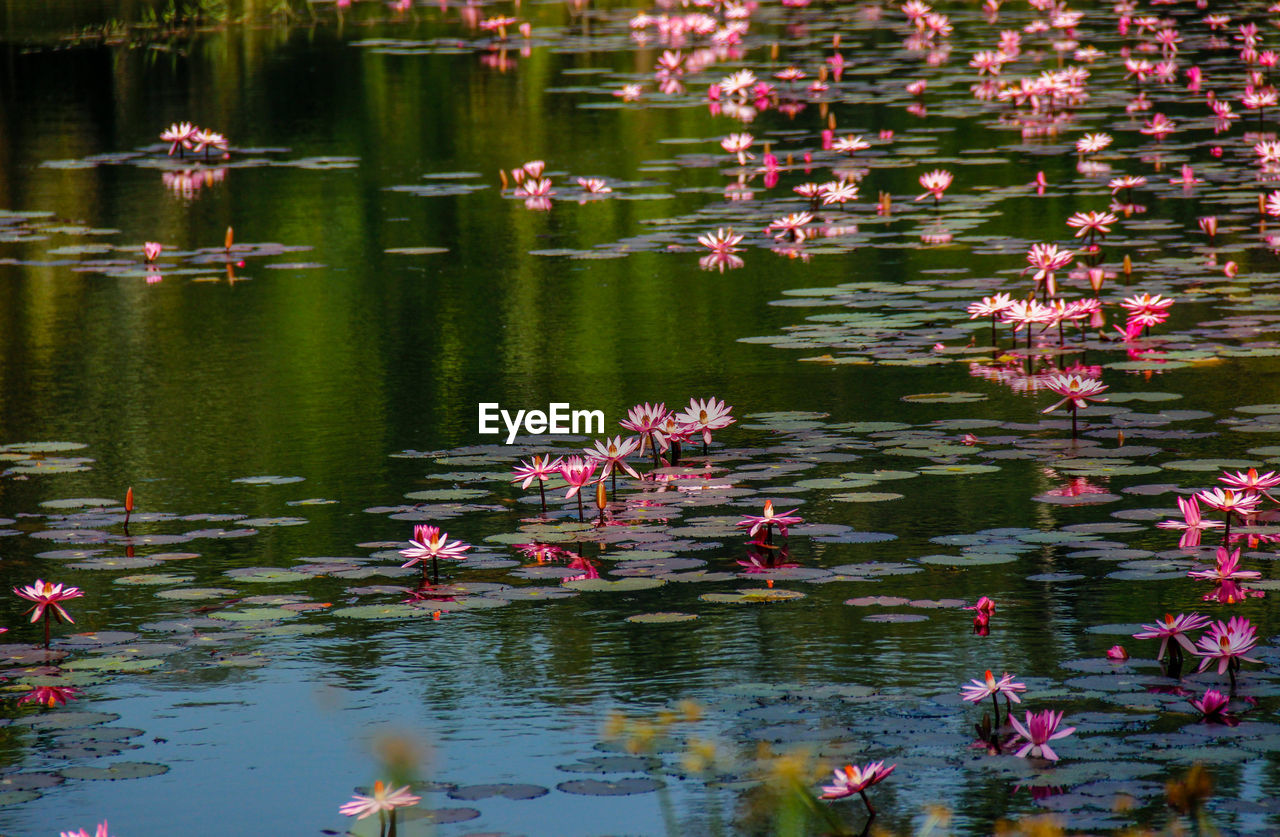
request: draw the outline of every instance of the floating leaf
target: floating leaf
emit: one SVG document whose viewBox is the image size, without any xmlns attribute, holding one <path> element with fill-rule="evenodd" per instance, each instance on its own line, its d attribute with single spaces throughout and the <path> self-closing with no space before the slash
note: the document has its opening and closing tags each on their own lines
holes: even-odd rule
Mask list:
<svg viewBox="0 0 1280 837">
<path fill-rule="evenodd" d="M 65 778 L 84 780 L 118 780 L 142 778 L 164 774 L 169 770 L 168 766 L 161 764 L 141 762 L 119 762 L 105 767 L 77 766 L 65 768 L 59 771 Z"/>
<path fill-rule="evenodd" d="M 624 796 L 655 791 L 664 787 L 664 783 L 656 779 L 644 777 L 624 778 L 613 781 L 590 779 L 566 781 L 557 785 L 557 789 L 568 794 L 594 796 Z"/>
<path fill-rule="evenodd" d="M 698 618 L 696 614 L 673 612 L 656 612 L 652 613 L 636 614 L 626 617 L 627 622 L 642 624 L 666 624 L 692 621 Z"/>
</svg>

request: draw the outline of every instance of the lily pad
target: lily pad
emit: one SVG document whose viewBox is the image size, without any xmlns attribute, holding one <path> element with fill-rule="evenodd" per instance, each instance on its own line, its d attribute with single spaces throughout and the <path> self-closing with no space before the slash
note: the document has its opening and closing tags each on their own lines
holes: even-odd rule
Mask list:
<svg viewBox="0 0 1280 837">
<path fill-rule="evenodd" d="M 66 778 L 84 780 L 117 780 L 142 778 L 164 774 L 169 771 L 169 767 L 162 764 L 142 762 L 118 762 L 107 767 L 75 766 L 62 769 L 58 772 Z"/>
<path fill-rule="evenodd" d="M 666 624 L 688 622 L 699 618 L 696 614 L 676 612 L 656 612 L 652 613 L 636 614 L 626 617 L 625 621 L 640 624 Z"/>
</svg>

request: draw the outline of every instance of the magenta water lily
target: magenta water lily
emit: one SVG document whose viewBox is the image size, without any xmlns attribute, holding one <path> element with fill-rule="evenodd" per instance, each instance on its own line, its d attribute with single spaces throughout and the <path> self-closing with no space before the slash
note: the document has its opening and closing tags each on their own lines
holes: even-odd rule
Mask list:
<svg viewBox="0 0 1280 837">
<path fill-rule="evenodd" d="M 822 788 L 822 798 L 834 800 L 846 798 L 855 794 L 859 795 L 866 806 L 869 814 L 874 818 L 876 811 L 866 794 L 866 789 L 882 782 L 894 771 L 897 765 L 891 765 L 886 768 L 883 761 L 878 761 L 859 766 L 850 764 L 843 768 L 834 770 L 834 783 Z"/>
<path fill-rule="evenodd" d="M 31 623 L 43 620 L 44 645 L 47 650 L 50 642 L 50 625 L 51 617 L 66 623 L 75 622 L 62 606 L 62 602 L 84 596 L 83 592 L 77 587 L 56 584 L 38 579 L 32 584 L 21 588 L 12 588 L 15 595 L 36 603 L 25 612 L 31 614 Z"/>
</svg>

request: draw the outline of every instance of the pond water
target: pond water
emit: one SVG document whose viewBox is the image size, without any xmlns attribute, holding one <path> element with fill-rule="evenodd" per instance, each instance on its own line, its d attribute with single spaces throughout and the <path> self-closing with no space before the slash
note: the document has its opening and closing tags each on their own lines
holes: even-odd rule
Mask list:
<svg viewBox="0 0 1280 837">
<path fill-rule="evenodd" d="M 1224 531 L 1206 529 L 1200 546 L 1156 525 L 1223 474 L 1280 463 L 1280 240 L 1259 201 L 1274 190 L 1276 105 L 1244 107 L 1269 89 L 1269 59 L 1240 53 L 1275 46 L 1277 15 L 1261 3 L 1081 5 L 1079 10 L 944 3 L 917 27 L 896 3 L 630 6 L 594 3 L 210 6 L 190 25 L 133 3 L 15 3 L 0 10 L 0 573 L 10 589 L 42 579 L 80 588 L 47 651 L 21 597 L 1 598 L 0 833 L 39 835 L 111 822 L 111 833 L 378 833 L 378 819 L 348 820 L 337 807 L 382 779 L 410 785 L 422 803 L 400 811 L 399 834 L 830 834 L 833 825 L 801 804 L 846 763 L 898 765 L 870 791 L 879 827 L 901 833 L 989 833 L 997 820 L 1055 814 L 1073 833 L 1188 824 L 1167 806 L 1165 785 L 1201 763 L 1214 778 L 1205 816 L 1232 834 L 1280 829 L 1280 667 L 1272 500 L 1230 530 L 1253 594 L 1187 576 L 1212 569 Z M 578 454 L 643 403 L 723 398 L 736 421 L 665 469 L 634 455 L 601 520 L 589 487 L 583 524 L 560 479 L 539 493 L 512 484 L 512 468 L 535 454 Z M 1189 699 L 1231 685 L 1215 664 L 1171 677 L 1139 626 L 1191 611 L 1257 627 L 1225 723 L 1205 723 Z M 989 751 L 960 689 L 989 669 L 1026 685 L 1019 710 L 1064 712 L 1056 762 Z M 1027 250 L 1050 242 L 1076 255 L 1055 277 L 1065 300 L 1102 299 L 1102 311 L 1058 328 L 995 326 L 966 307 L 1002 291 L 1023 299 L 1035 289 Z M 479 404 L 543 411 L 553 402 L 604 413 L 603 434 L 480 435 Z M 473 545 L 462 562 L 441 561 L 438 590 L 400 555 L 421 523 Z M 159 134 L 185 120 L 226 135 L 229 151 L 170 153 Z M 1104 401 L 1071 415 L 1047 387 L 1065 370 L 1105 384 Z M 739 521 L 769 501 L 805 520 L 754 549 Z M 1175 300 L 1168 313 L 1125 335 L 1125 300 L 1143 292 Z M 840 181 L 858 195 L 814 209 L 795 187 Z M 853 834 L 864 828 L 866 809 L 858 799 L 820 804 Z M 1106 236 L 1075 236 L 1070 217 L 1110 211 Z M 75 688 L 65 706 L 18 702 L 39 685 Z M 745 68 L 772 90 L 707 92 Z M 920 178 L 937 169 L 955 176 L 933 199 Z M 981 632 L 970 608 L 985 595 L 997 608 Z M 698 243 L 721 229 L 745 236 L 736 247 Z M 1001 47 L 996 76 L 971 65 Z M 721 140 L 750 133 L 743 161 Z M 1208 90 L 1237 116 L 1214 117 Z M 514 16 L 503 37 L 485 20 Z"/>
</svg>

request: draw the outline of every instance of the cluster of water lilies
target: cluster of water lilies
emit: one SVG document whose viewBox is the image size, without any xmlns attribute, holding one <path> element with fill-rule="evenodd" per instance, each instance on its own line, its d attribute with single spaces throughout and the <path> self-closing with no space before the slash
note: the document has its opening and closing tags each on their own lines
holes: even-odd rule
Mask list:
<svg viewBox="0 0 1280 837">
<path fill-rule="evenodd" d="M 996 679 L 989 669 L 982 680 L 972 680 L 970 684 L 961 687 L 961 696 L 965 701 L 978 704 L 990 699 L 993 707 L 993 716 L 989 717 L 984 713 L 982 722 L 974 726 L 980 740 L 994 755 L 1021 742 L 1021 746 L 1014 754 L 1019 757 L 1034 757 L 1056 762 L 1059 757 L 1050 745 L 1050 741 L 1067 737 L 1075 731 L 1073 727 L 1059 729 L 1063 714 L 1050 709 L 1025 713 L 1025 723 L 1019 721 L 1012 715 L 1012 702 L 1021 703 L 1020 692 L 1025 692 L 1026 685 L 1013 680 L 1013 676 L 1007 673 Z M 1006 705 L 1005 725 L 1000 720 L 999 696 L 1004 696 Z M 1002 743 L 1001 732 L 1006 724 L 1014 734 L 1012 738 Z"/>
<path fill-rule="evenodd" d="M 532 160 L 510 171 L 510 181 L 507 172 L 500 170 L 500 176 L 504 190 L 513 182 L 512 196 L 523 198 L 526 209 L 548 211 L 552 206 L 551 197 L 557 193 L 549 176 L 544 176 L 546 164 L 543 160 Z M 604 179 L 597 177 L 579 177 L 576 181 L 581 190 L 579 200 L 583 202 L 592 196 L 610 194 L 613 190 Z"/>
<path fill-rule="evenodd" d="M 736 421 L 731 414 L 732 408 L 714 397 L 704 400 L 692 398 L 687 408 L 679 412 L 668 410 L 665 403 L 635 405 L 620 425 L 636 435 L 625 438 L 620 436 L 595 442 L 593 447 L 583 449 L 583 456 L 557 457 L 535 456 L 515 467 L 513 481 L 526 488 L 536 480 L 539 486 L 542 513 L 546 513 L 545 483 L 558 475 L 568 487 L 565 500 L 577 497 L 579 520 L 585 519 L 581 493 L 589 484 L 598 486 L 597 500 L 602 516 L 605 508 L 604 480 L 611 477 L 616 492 L 617 471 L 621 470 L 640 480 L 641 474 L 625 460 L 632 455 L 643 457 L 647 448 L 651 453 L 654 467 L 679 464 L 683 444 L 701 436 L 704 456 L 712 439 L 712 432 L 727 427 Z"/>
<path fill-rule="evenodd" d="M 84 593 L 79 588 L 37 579 L 34 583 L 21 587 L 16 587 L 11 591 L 17 596 L 34 604 L 25 612 L 31 614 L 30 623 L 42 622 L 45 649 L 49 650 L 51 635 L 51 626 L 54 621 L 73 625 L 74 620 L 63 606 L 63 602 L 82 597 Z M 66 703 L 75 697 L 78 691 L 75 687 L 43 685 L 34 687 L 18 700 L 18 704 L 35 704 L 49 708 Z M 0 633 L 6 633 L 9 628 L 0 628 Z"/>
<path fill-rule="evenodd" d="M 203 152 L 207 158 L 211 149 L 226 153 L 228 150 L 228 140 L 224 135 L 218 132 L 198 127 L 190 122 L 173 123 L 160 134 L 160 139 L 170 144 L 168 152 L 169 157 L 176 154 L 181 158 L 186 150 L 195 153 Z"/>
<path fill-rule="evenodd" d="M 1262 507 L 1263 499 L 1280 506 L 1280 503 L 1269 492 L 1280 485 L 1280 475 L 1273 471 L 1259 474 L 1255 467 L 1244 471 L 1226 471 L 1217 479 L 1226 486 L 1200 490 L 1189 499 L 1176 498 L 1184 519 L 1163 521 L 1156 525 L 1160 528 L 1182 530 L 1183 534 L 1178 546 L 1184 550 L 1200 547 L 1202 532 L 1212 529 L 1223 529 L 1223 546 L 1247 538 L 1252 545 L 1264 540 L 1270 540 L 1274 537 L 1268 534 L 1250 533 L 1245 536 L 1231 534 L 1231 525 L 1234 517 L 1239 517 L 1245 525 L 1252 525 L 1266 513 Z M 1223 514 L 1223 521 L 1207 520 L 1202 516 L 1200 503 Z"/>
<path fill-rule="evenodd" d="M 1203 671 L 1216 661 L 1219 674 L 1228 673 L 1230 682 L 1230 692 L 1233 697 L 1237 689 L 1236 675 L 1239 670 L 1241 661 L 1260 662 L 1244 655 L 1256 645 L 1256 629 L 1246 617 L 1233 616 L 1225 621 L 1214 621 L 1197 613 L 1173 615 L 1166 614 L 1163 620 L 1149 625 L 1143 625 L 1144 631 L 1132 635 L 1138 639 L 1160 639 L 1161 643 L 1157 656 L 1169 677 L 1180 678 L 1183 661 L 1182 650 L 1202 658 L 1197 671 Z M 1201 629 L 1207 626 L 1208 630 L 1194 642 L 1187 636 L 1188 632 Z"/>
<path fill-rule="evenodd" d="M 108 824 L 106 819 L 97 825 L 97 828 L 91 836 L 88 831 L 84 829 L 73 831 L 64 831 L 60 832 L 60 837 L 109 837 Z"/>
</svg>

